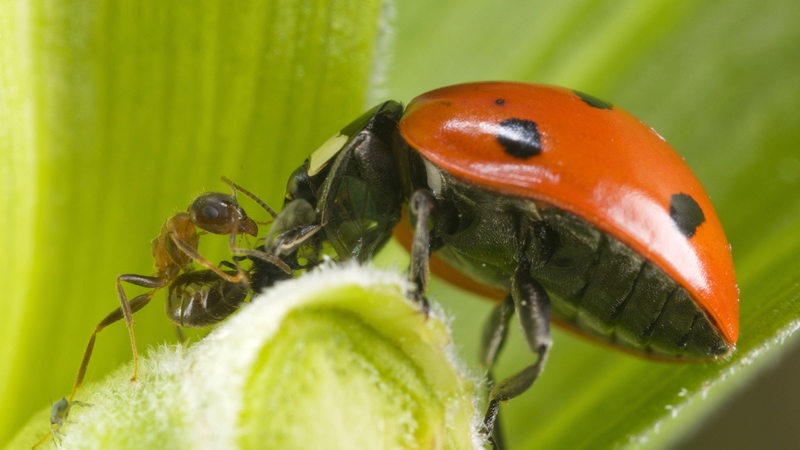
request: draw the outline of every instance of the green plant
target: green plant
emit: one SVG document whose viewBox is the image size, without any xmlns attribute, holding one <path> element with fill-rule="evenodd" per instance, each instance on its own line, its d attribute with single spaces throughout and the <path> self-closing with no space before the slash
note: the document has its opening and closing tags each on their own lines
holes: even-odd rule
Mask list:
<svg viewBox="0 0 800 450">
<path fill-rule="evenodd" d="M 800 305 L 799 274 L 794 260 L 800 245 L 800 162 L 796 150 L 800 31 L 792 19 L 796 6 L 792 0 L 681 2 L 660 1 L 481 2 L 477 1 L 334 2 L 303 5 L 196 2 L 190 7 L 146 2 L 59 2 L 26 6 L 6 0 L 0 2 L 0 130 L 3 220 L 0 249 L 8 262 L 0 277 L 4 289 L 0 355 L 3 414 L 0 438 L 9 436 L 29 414 L 68 391 L 84 342 L 96 320 L 116 305 L 112 279 L 119 273 L 148 271 L 147 239 L 155 235 L 161 222 L 203 189 L 220 189 L 216 177 L 226 174 L 277 205 L 287 174 L 323 139 L 383 94 L 405 101 L 428 89 L 455 82 L 482 79 L 515 79 L 567 85 L 617 103 L 653 126 L 682 154 L 711 194 L 732 244 L 741 289 L 742 325 L 738 352 L 728 361 L 702 365 L 673 365 L 638 360 L 557 332 L 551 361 L 536 386 L 503 410 L 512 448 L 565 448 L 631 446 L 662 447 L 678 442 L 713 409 L 796 342 Z M 479 326 L 490 305 L 435 282 L 430 295 L 454 311 L 456 340 L 471 358 Z M 96 379 L 130 357 L 123 326 L 102 332 L 89 376 Z M 158 306 L 136 315 L 140 347 L 171 338 Z M 514 335 L 500 370 L 511 370 L 510 362 L 529 357 Z M 393 262 L 399 252 L 381 256 Z"/>
</svg>

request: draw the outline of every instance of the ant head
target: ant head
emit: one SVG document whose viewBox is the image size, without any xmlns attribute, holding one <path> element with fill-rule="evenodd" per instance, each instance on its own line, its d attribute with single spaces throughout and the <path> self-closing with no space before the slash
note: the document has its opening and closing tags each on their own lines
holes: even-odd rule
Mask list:
<svg viewBox="0 0 800 450">
<path fill-rule="evenodd" d="M 198 228 L 213 234 L 245 233 L 253 236 L 257 236 L 258 228 L 255 222 L 249 218 L 233 196 L 220 193 L 206 193 L 197 197 L 189 207 L 189 212 L 192 220 Z"/>
</svg>

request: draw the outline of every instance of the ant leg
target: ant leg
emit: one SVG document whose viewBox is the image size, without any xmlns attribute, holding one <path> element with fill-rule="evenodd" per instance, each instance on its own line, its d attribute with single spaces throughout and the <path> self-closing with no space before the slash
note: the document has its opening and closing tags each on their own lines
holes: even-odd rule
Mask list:
<svg viewBox="0 0 800 450">
<path fill-rule="evenodd" d="M 495 384 L 493 369 L 507 337 L 509 323 L 514 311 L 514 304 L 512 296 L 508 295 L 503 302 L 497 305 L 492 311 L 484 327 L 481 344 L 480 355 L 480 361 L 487 370 L 487 389 L 491 392 Z M 505 448 L 499 415 L 499 402 L 489 403 L 484 423 L 494 423 L 493 430 L 485 430 L 492 445 L 495 450 Z"/>
<path fill-rule="evenodd" d="M 245 248 L 235 247 L 230 249 L 233 254 L 239 256 L 247 256 L 253 258 L 257 258 L 271 263 L 287 274 L 291 275 L 293 271 L 279 256 L 259 250 Z M 237 270 L 241 270 L 238 266 L 237 266 Z"/>
<path fill-rule="evenodd" d="M 157 289 L 164 287 L 167 283 L 163 278 L 133 274 L 123 274 L 117 277 L 117 288 L 120 299 L 122 312 L 129 334 L 134 360 L 134 372 L 131 381 L 135 381 L 138 377 L 138 354 L 133 327 L 133 320 L 132 315 L 134 311 L 132 302 L 136 301 L 139 310 L 148 303 Z M 126 282 L 134 285 L 153 289 L 151 292 L 138 296 L 129 304 L 127 297 L 122 286 L 121 282 Z M 110 317 L 114 316 L 114 312 L 108 316 Z M 118 320 L 114 319 L 112 323 Z"/>
<path fill-rule="evenodd" d="M 187 243 L 174 232 L 170 232 L 169 237 L 179 249 L 199 264 L 214 272 L 221 278 L 232 283 L 247 282 L 246 275 L 241 271 L 235 275 L 231 275 L 225 272 L 202 256 L 198 251 Z M 239 249 L 243 251 L 247 249 Z"/>
<path fill-rule="evenodd" d="M 431 234 L 430 229 L 430 219 L 434 206 L 435 200 L 430 192 L 426 190 L 420 189 L 412 193 L 409 203 L 409 209 L 414 222 L 414 234 L 411 246 L 410 265 L 408 279 L 414 286 L 413 291 L 408 294 L 413 301 L 419 305 L 427 314 L 429 307 L 425 293 L 427 289 L 430 269 L 429 267 Z"/>
<path fill-rule="evenodd" d="M 229 237 L 228 247 L 229 251 L 233 256 L 238 255 L 237 250 L 238 252 L 239 248 L 236 244 L 236 238 L 239 232 L 239 228 L 238 227 L 239 223 L 237 219 L 235 222 Z M 236 277 L 241 280 L 246 281 L 249 285 L 249 281 L 244 271 L 239 264 L 235 259 L 233 264 L 237 273 Z M 234 190 L 234 196 L 236 191 Z"/>
<path fill-rule="evenodd" d="M 151 299 L 156 289 L 165 286 L 162 278 L 132 274 L 123 274 L 117 277 L 117 288 L 121 306 L 110 313 L 97 325 L 90 338 L 84 353 L 69 400 L 72 400 L 83 381 L 93 350 L 97 334 L 107 326 L 124 318 L 128 329 L 134 360 L 134 374 L 131 381 L 135 381 L 138 375 L 138 355 L 133 328 L 132 314 L 145 306 Z M 153 291 L 138 296 L 129 302 L 121 284 L 123 281 L 134 285 L 153 289 Z"/>
<path fill-rule="evenodd" d="M 107 326 L 125 318 L 127 323 L 126 312 L 121 306 L 110 313 L 98 324 L 90 337 L 85 350 L 72 391 L 69 397 L 69 401 L 72 401 L 77 391 L 83 382 L 88 365 L 92 355 L 97 334 Z M 131 314 L 143 308 L 151 299 L 154 292 L 152 291 L 135 297 L 132 301 L 123 300 L 126 308 Z M 136 380 L 138 369 L 138 356 L 131 321 L 128 326 L 134 357 L 134 375 L 132 380 Z"/>
<path fill-rule="evenodd" d="M 484 427 L 487 433 L 492 433 L 495 423 L 500 402 L 516 397 L 526 391 L 534 382 L 543 369 L 551 344 L 551 339 L 549 327 L 550 319 L 550 303 L 548 295 L 540 285 L 530 275 L 530 262 L 522 261 L 518 266 L 512 279 L 511 294 L 529 349 L 537 355 L 536 362 L 493 386 L 489 394 L 489 402 L 486 415 L 484 419 Z"/>
</svg>

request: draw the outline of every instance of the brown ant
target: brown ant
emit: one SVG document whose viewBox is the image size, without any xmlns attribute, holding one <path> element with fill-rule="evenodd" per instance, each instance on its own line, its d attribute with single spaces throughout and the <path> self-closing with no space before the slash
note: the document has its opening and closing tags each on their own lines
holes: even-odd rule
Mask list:
<svg viewBox="0 0 800 450">
<path fill-rule="evenodd" d="M 122 274 L 118 276 L 116 284 L 121 306 L 110 313 L 97 324 L 86 347 L 71 394 L 66 402 L 71 402 L 82 383 L 92 354 L 97 334 L 107 326 L 124 319 L 128 330 L 133 356 L 133 382 L 138 378 L 138 353 L 134 335 L 132 315 L 147 305 L 158 290 L 169 286 L 168 311 L 171 320 L 179 326 L 204 326 L 220 320 L 233 312 L 243 301 L 250 290 L 248 276 L 237 264 L 225 262 L 217 267 L 198 253 L 199 237 L 205 233 L 229 236 L 229 249 L 235 260 L 247 257 L 256 258 L 278 269 L 272 273 L 284 273 L 286 278 L 291 277 L 292 269 L 280 259 L 262 250 L 236 247 L 236 237 L 241 234 L 256 236 L 258 231 L 257 223 L 247 216 L 236 200 L 236 191 L 241 191 L 256 202 L 274 218 L 277 214 L 266 203 L 242 187 L 223 177 L 223 181 L 231 187 L 232 195 L 217 193 L 205 193 L 196 197 L 186 212 L 180 212 L 169 218 L 162 227 L 161 232 L 151 243 L 156 271 L 154 275 Z M 129 300 L 123 288 L 123 283 L 149 288 L 148 292 Z M 206 270 L 194 270 L 192 262 L 202 265 Z M 54 404 L 53 415 L 57 411 Z"/>
<path fill-rule="evenodd" d="M 236 194 L 241 191 L 257 203 L 274 219 L 277 213 L 251 192 L 223 177 L 222 180 L 232 189 L 232 195 L 217 193 L 207 193 L 197 196 L 188 209 L 169 218 L 162 227 L 161 232 L 151 243 L 156 271 L 155 275 L 123 274 L 117 277 L 117 289 L 121 305 L 97 324 L 86 347 L 70 396 L 54 403 L 51 410 L 50 429 L 32 448 L 38 447 L 52 435 L 56 440 L 73 404 L 86 405 L 74 398 L 84 379 L 98 333 L 107 326 L 124 318 L 129 332 L 134 362 L 134 371 L 131 381 L 138 379 L 138 355 L 133 328 L 132 314 L 146 306 L 158 290 L 168 286 L 167 311 L 170 320 L 177 325 L 180 334 L 181 327 L 202 327 L 219 322 L 237 310 L 251 292 L 270 286 L 276 281 L 291 278 L 294 270 L 301 269 L 293 255 L 287 255 L 285 259 L 293 262 L 290 266 L 272 252 L 267 252 L 263 245 L 254 249 L 236 247 L 236 239 L 240 234 L 257 235 L 258 226 L 237 203 Z M 224 261 L 217 267 L 198 253 L 199 237 L 206 233 L 229 236 L 229 250 L 234 262 Z M 151 289 L 129 301 L 122 286 L 122 282 Z M 251 267 L 245 272 L 238 263 L 245 259 L 250 259 Z M 205 270 L 194 270 L 193 261 L 203 266 Z"/>
<path fill-rule="evenodd" d="M 187 270 L 176 276 L 168 286 L 167 305 L 167 313 L 171 321 L 178 327 L 201 327 L 214 324 L 228 317 L 240 307 L 250 293 L 270 286 L 277 281 L 291 278 L 292 274 L 280 262 L 272 259 L 262 246 L 254 250 L 235 248 L 233 252 L 236 264 L 223 260 L 216 269 L 194 270 Z M 50 417 L 50 430 L 32 446 L 32 450 L 43 444 L 51 435 L 55 443 L 59 444 L 60 430 L 67 420 L 72 405 L 89 406 L 89 404 L 75 400 L 63 398 L 53 404 Z M 237 261 L 244 258 L 235 253 L 244 253 L 246 258 L 251 260 L 252 266 L 246 273 L 249 282 L 240 281 L 234 282 L 222 277 L 217 273 L 217 268 L 234 278 L 242 273 Z M 107 322 L 109 317 L 122 318 L 121 307 L 102 321 Z M 302 267 L 291 256 L 292 269 L 297 270 Z M 84 355 L 84 360 L 88 361 L 88 356 Z"/>
<path fill-rule="evenodd" d="M 97 325 L 89 340 L 69 399 L 63 398 L 52 405 L 49 430 L 32 448 L 36 448 L 52 436 L 56 440 L 72 406 L 88 404 L 73 399 L 83 381 L 97 335 L 105 327 L 124 318 L 128 327 L 134 358 L 133 382 L 138 377 L 138 356 L 132 326 L 132 314 L 143 308 L 160 288 L 168 287 L 167 314 L 180 331 L 181 327 L 203 327 L 219 322 L 237 310 L 251 292 L 271 286 L 276 281 L 291 278 L 294 270 L 301 269 L 296 262 L 289 265 L 266 251 L 263 245 L 254 249 L 235 247 L 235 238 L 242 232 L 253 236 L 257 235 L 257 225 L 236 202 L 235 193 L 240 190 L 256 202 L 274 218 L 277 214 L 258 197 L 224 177 L 224 182 L 231 187 L 234 194 L 208 193 L 197 196 L 186 212 L 181 212 L 169 218 L 162 228 L 161 233 L 151 242 L 157 273 L 153 276 L 124 274 L 117 277 L 117 286 L 121 304 Z M 213 265 L 196 251 L 202 233 L 230 234 L 229 248 L 234 262 L 222 261 L 219 266 Z M 152 289 L 128 301 L 122 286 L 123 282 Z M 251 266 L 246 273 L 238 263 L 246 258 L 250 260 Z M 194 271 L 191 261 L 195 261 L 208 269 Z M 295 261 L 292 254 L 286 260 Z"/>
</svg>

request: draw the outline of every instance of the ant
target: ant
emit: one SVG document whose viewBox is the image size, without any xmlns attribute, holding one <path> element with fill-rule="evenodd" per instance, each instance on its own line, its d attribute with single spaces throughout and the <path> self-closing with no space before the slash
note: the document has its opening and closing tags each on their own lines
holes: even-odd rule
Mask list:
<svg viewBox="0 0 800 450">
<path fill-rule="evenodd" d="M 242 249 L 234 249 L 233 253 L 245 253 L 244 257 L 233 255 L 236 264 L 223 260 L 217 268 L 203 270 L 185 271 L 174 278 L 168 287 L 167 304 L 167 313 L 171 321 L 177 325 L 179 330 L 183 327 L 201 327 L 214 324 L 228 317 L 240 307 L 250 293 L 271 286 L 277 281 L 291 278 L 292 274 L 287 272 L 280 263 L 273 260 L 266 252 L 265 247 L 261 246 L 254 250 Z M 65 397 L 53 404 L 50 417 L 50 430 L 31 447 L 35 449 L 41 445 L 52 435 L 58 446 L 61 427 L 66 423 L 72 405 L 87 406 L 90 404 L 72 399 L 75 393 L 74 389 L 69 401 Z M 253 265 L 246 273 L 249 283 L 242 281 L 233 282 L 219 276 L 216 269 L 226 268 L 222 271 L 234 279 L 240 274 L 241 269 L 237 262 L 242 259 L 250 259 Z M 298 270 L 302 268 L 294 258 L 291 254 L 292 270 Z M 108 316 L 120 320 L 121 308 Z M 84 356 L 84 360 L 88 361 L 88 356 Z"/>
<path fill-rule="evenodd" d="M 239 205 L 236 199 L 237 192 L 242 192 L 262 207 L 274 220 L 277 213 L 253 193 L 224 177 L 222 179 L 231 189 L 232 195 L 211 192 L 198 195 L 186 211 L 175 214 L 166 221 L 159 234 L 151 243 L 156 275 L 120 274 L 116 282 L 120 305 L 97 324 L 86 347 L 70 396 L 54 403 L 51 410 L 51 428 L 32 448 L 37 447 L 46 441 L 48 436 L 59 434 L 73 404 L 86 405 L 73 399 L 83 383 L 98 333 L 111 324 L 124 319 L 128 330 L 133 354 L 134 370 L 131 381 L 138 380 L 138 353 L 134 335 L 132 315 L 148 304 L 157 291 L 168 287 L 167 308 L 168 317 L 177 327 L 182 338 L 181 327 L 201 327 L 217 323 L 235 312 L 250 293 L 270 286 L 280 280 L 291 278 L 295 271 L 302 268 L 292 253 L 281 257 L 267 251 L 263 245 L 252 249 L 235 246 L 239 234 L 258 236 L 258 226 Z M 229 235 L 228 247 L 234 262 L 223 261 L 216 267 L 198 252 L 200 235 L 206 234 Z M 151 289 L 129 301 L 123 288 L 124 283 Z M 246 271 L 238 264 L 244 260 L 250 260 L 250 268 Z M 195 270 L 192 262 L 196 262 L 207 269 Z"/>
<path fill-rule="evenodd" d="M 168 219 L 162 227 L 160 233 L 151 243 L 156 271 L 154 275 L 120 274 L 116 282 L 120 305 L 97 324 L 88 342 L 69 398 L 65 401 L 69 404 L 82 384 L 93 350 L 97 334 L 111 324 L 124 319 L 128 330 L 133 356 L 133 373 L 131 381 L 138 380 L 138 354 L 133 327 L 132 315 L 147 305 L 158 290 L 169 286 L 168 311 L 171 320 L 179 326 L 199 327 L 219 321 L 232 313 L 251 290 L 247 273 L 238 265 L 238 261 L 245 258 L 261 261 L 251 270 L 260 277 L 259 284 L 266 286 L 273 282 L 269 277 L 280 278 L 279 273 L 286 278 L 291 277 L 292 269 L 279 258 L 262 250 L 236 247 L 236 238 L 241 234 L 257 236 L 258 226 L 239 205 L 235 195 L 239 190 L 255 201 L 274 219 L 276 212 L 255 195 L 223 176 L 222 180 L 232 189 L 232 195 L 217 193 L 205 193 L 196 197 L 186 212 L 177 213 Z M 223 262 L 218 267 L 198 253 L 199 237 L 206 233 L 229 236 L 229 249 L 237 263 Z M 151 289 L 129 300 L 123 288 L 124 283 Z M 194 270 L 192 262 L 200 264 L 207 270 Z M 260 275 L 268 262 L 269 268 L 264 275 Z M 52 413 L 57 413 L 55 404 Z"/>
</svg>

